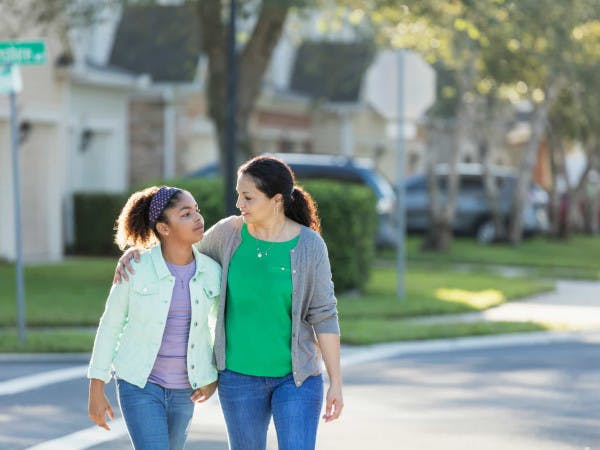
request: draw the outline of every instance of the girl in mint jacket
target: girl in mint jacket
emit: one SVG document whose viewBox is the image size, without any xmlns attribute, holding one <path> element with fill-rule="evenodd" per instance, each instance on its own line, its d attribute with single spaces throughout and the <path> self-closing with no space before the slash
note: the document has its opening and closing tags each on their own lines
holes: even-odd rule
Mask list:
<svg viewBox="0 0 600 450">
<path fill-rule="evenodd" d="M 147 249 L 135 265 L 136 277 L 129 282 L 112 285 L 98 329 L 88 372 L 90 380 L 89 401 L 89 416 L 99 426 L 109 430 L 106 417 L 113 418 L 113 410 L 104 392 L 104 387 L 114 374 L 119 402 L 133 446 L 137 449 L 183 449 L 196 402 L 206 401 L 216 390 L 217 372 L 213 362 L 214 333 L 220 289 L 221 267 L 213 260 L 194 249 L 192 245 L 203 238 L 204 222 L 194 198 L 188 191 L 165 186 L 149 188 L 135 193 L 129 198 L 118 219 L 116 242 L 122 250 L 130 245 Z"/>
</svg>

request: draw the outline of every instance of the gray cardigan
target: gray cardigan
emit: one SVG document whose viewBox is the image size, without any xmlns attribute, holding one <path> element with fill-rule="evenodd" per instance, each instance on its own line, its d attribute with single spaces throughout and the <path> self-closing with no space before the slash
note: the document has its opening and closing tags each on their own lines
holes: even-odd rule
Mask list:
<svg viewBox="0 0 600 450">
<path fill-rule="evenodd" d="M 296 385 L 300 386 L 307 377 L 321 373 L 321 357 L 315 334 L 326 333 L 339 334 L 336 301 L 326 245 L 320 235 L 307 227 L 302 226 L 299 239 L 295 248 L 290 251 L 292 275 L 292 340 L 291 347 L 293 375 Z M 239 216 L 231 216 L 220 221 L 208 230 L 203 239 L 198 245 L 198 250 L 214 259 L 222 265 L 222 275 L 220 299 L 215 336 L 214 352 L 218 371 L 226 368 L 225 358 L 226 341 L 224 316 L 226 307 L 228 269 L 231 258 L 241 242 L 241 228 L 244 220 Z"/>
</svg>

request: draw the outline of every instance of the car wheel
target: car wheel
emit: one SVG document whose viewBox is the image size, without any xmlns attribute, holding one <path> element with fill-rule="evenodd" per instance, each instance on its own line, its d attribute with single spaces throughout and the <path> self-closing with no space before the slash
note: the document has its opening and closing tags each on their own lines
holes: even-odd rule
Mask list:
<svg viewBox="0 0 600 450">
<path fill-rule="evenodd" d="M 488 244 L 494 241 L 496 233 L 494 224 L 492 220 L 486 220 L 479 225 L 476 232 L 476 237 L 479 243 Z"/>
</svg>

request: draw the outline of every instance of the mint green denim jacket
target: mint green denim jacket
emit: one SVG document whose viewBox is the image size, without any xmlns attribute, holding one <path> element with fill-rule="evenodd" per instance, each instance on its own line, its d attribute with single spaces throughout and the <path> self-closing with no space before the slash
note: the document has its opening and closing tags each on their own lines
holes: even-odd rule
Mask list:
<svg viewBox="0 0 600 450">
<path fill-rule="evenodd" d="M 100 321 L 88 370 L 88 378 L 95 378 L 109 383 L 113 369 L 117 377 L 143 388 L 151 372 L 161 344 L 175 281 L 163 259 L 160 244 L 141 254 L 140 263 L 133 262 L 135 273 L 129 280 L 112 286 Z M 217 262 L 193 249 L 197 269 L 189 284 L 191 297 L 191 318 L 187 356 L 188 378 L 193 389 L 209 384 L 217 379 L 217 372 L 214 364 L 213 349 L 221 279 L 221 267 Z"/>
</svg>

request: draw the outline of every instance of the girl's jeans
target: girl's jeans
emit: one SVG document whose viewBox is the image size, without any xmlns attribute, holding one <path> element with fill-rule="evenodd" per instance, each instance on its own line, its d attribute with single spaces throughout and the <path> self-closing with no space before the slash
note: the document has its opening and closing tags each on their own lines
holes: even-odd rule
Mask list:
<svg viewBox="0 0 600 450">
<path fill-rule="evenodd" d="M 193 389 L 169 389 L 150 382 L 142 389 L 121 379 L 117 379 L 117 391 L 120 407 L 126 423 L 130 438 L 135 449 L 148 450 L 183 450 L 194 409 L 194 404 L 190 399 Z"/>
<path fill-rule="evenodd" d="M 244 375 L 224 369 L 219 375 L 219 398 L 227 426 L 230 450 L 265 450 L 268 425 L 272 416 L 276 430 L 279 450 L 314 450 L 315 446 L 317 428 L 323 400 L 323 383 L 321 375 L 308 377 L 299 388 L 295 384 L 292 374 L 281 377 L 264 377 Z"/>
</svg>

